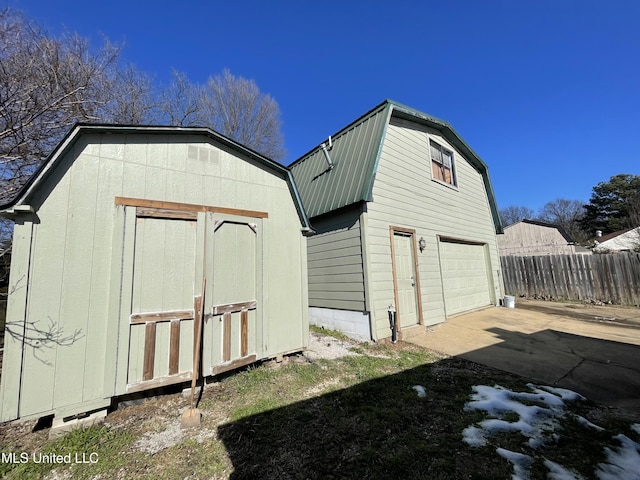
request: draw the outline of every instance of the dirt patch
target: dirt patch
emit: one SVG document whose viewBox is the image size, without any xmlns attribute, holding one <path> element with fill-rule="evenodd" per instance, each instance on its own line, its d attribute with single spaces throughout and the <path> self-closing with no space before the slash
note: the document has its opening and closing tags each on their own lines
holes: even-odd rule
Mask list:
<svg viewBox="0 0 640 480">
<path fill-rule="evenodd" d="M 153 455 L 180 443 L 186 439 L 192 439 L 200 443 L 216 436 L 215 425 L 224 422 L 227 418 L 204 418 L 202 427 L 194 430 L 181 430 L 180 425 L 181 414 L 188 406 L 183 394 L 173 394 L 145 399 L 130 407 L 120 409 L 108 415 L 105 423 L 115 429 L 125 429 L 141 437 L 134 444 L 134 449 Z M 11 422 L 0 426 L 0 446 L 11 446 L 17 451 L 32 451 L 41 449 L 48 441 L 48 430 L 35 431 L 37 420 Z M 360 344 L 354 340 L 343 340 L 311 332 L 309 346 L 300 358 L 312 362 L 322 359 L 334 359 L 357 354 L 351 350 Z M 50 479 L 65 478 L 68 472 L 58 473 L 54 470 Z M 216 388 L 214 383 L 208 385 L 206 390 Z M 318 391 L 330 386 L 324 384 Z"/>
<path fill-rule="evenodd" d="M 312 361 L 323 358 L 326 359 L 333 359 L 351 355 L 357 355 L 351 349 L 358 345 L 358 342 L 354 340 L 344 339 L 340 339 L 311 332 L 310 337 L 309 345 L 307 349 L 304 353 L 305 357 Z"/>
<path fill-rule="evenodd" d="M 611 305 L 598 305 L 583 303 L 573 303 L 526 299 L 516 299 L 516 308 L 535 311 L 551 315 L 559 316 L 587 322 L 611 324 L 632 328 L 640 328 L 640 308 L 634 307 L 627 307 Z"/>
</svg>

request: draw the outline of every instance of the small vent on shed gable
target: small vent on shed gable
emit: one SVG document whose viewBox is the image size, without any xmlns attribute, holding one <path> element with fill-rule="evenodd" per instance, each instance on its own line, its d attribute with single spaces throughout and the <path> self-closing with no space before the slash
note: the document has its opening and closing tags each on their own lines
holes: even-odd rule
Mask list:
<svg viewBox="0 0 640 480">
<path fill-rule="evenodd" d="M 211 164 L 217 165 L 219 160 L 219 151 L 208 148 L 203 147 L 199 147 L 192 145 L 188 145 L 188 158 L 191 160 L 195 160 Z"/>
</svg>

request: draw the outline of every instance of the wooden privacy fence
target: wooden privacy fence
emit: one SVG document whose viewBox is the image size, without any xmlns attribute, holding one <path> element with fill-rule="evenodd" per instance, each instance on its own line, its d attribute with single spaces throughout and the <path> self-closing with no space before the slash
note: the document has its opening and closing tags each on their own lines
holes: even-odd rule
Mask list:
<svg viewBox="0 0 640 480">
<path fill-rule="evenodd" d="M 510 295 L 532 297 L 536 296 L 563 299 L 587 301 L 597 301 L 609 303 L 640 306 L 640 253 L 620 253 L 616 254 L 570 255 L 518 256 L 501 256 L 502 270 L 506 293 Z"/>
</svg>

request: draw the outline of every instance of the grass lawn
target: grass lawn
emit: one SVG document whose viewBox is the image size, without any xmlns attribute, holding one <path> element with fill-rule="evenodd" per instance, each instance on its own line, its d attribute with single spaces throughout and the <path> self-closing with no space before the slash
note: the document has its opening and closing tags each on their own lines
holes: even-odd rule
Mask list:
<svg viewBox="0 0 640 480">
<path fill-rule="evenodd" d="M 31 432 L 32 423 L 0 427 L 0 449 L 5 455 L 0 466 L 0 477 L 11 479 L 44 478 L 201 479 L 341 479 L 511 479 L 515 466 L 496 452 L 500 449 L 531 455 L 530 479 L 549 478 L 545 460 L 563 466 L 583 478 L 596 478 L 594 471 L 606 458 L 606 446 L 616 445 L 613 437 L 621 433 L 640 442 L 640 435 L 631 426 L 640 419 L 584 401 L 567 402 L 567 414 L 550 426 L 552 442 L 533 449 L 527 446 L 520 432 L 493 433 L 482 446 L 471 446 L 463 441 L 463 430 L 488 418 L 484 411 L 466 408 L 477 385 L 498 385 L 513 391 L 530 391 L 526 379 L 458 359 L 446 358 L 401 342 L 397 344 L 354 344 L 354 355 L 328 360 L 283 362 L 278 368 L 256 367 L 231 375 L 221 382 L 206 386 L 199 405 L 204 417 L 200 428 L 182 431 L 179 427 L 181 413 L 188 405 L 188 399 L 179 394 L 154 398 L 109 414 L 104 425 L 76 431 L 54 441 L 47 440 L 47 431 Z M 46 464 L 33 462 L 33 454 L 53 453 L 91 458 L 95 463 Z M 8 453 L 26 454 L 27 463 L 9 462 Z M 503 421 L 518 422 L 517 414 L 504 411 Z M 599 425 L 601 430 L 589 426 L 581 417 Z M 424 396 L 418 395 L 415 385 L 424 387 Z"/>
</svg>

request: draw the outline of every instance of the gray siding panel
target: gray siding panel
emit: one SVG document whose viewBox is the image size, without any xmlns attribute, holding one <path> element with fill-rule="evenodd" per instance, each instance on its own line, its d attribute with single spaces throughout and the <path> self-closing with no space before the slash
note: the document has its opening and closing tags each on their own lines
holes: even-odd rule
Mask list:
<svg viewBox="0 0 640 480">
<path fill-rule="evenodd" d="M 351 208 L 329 218 L 312 220 L 312 224 L 318 234 L 308 238 L 308 267 L 309 289 L 309 306 L 316 307 L 365 311 L 364 279 L 362 253 L 360 238 L 359 209 Z"/>
</svg>

